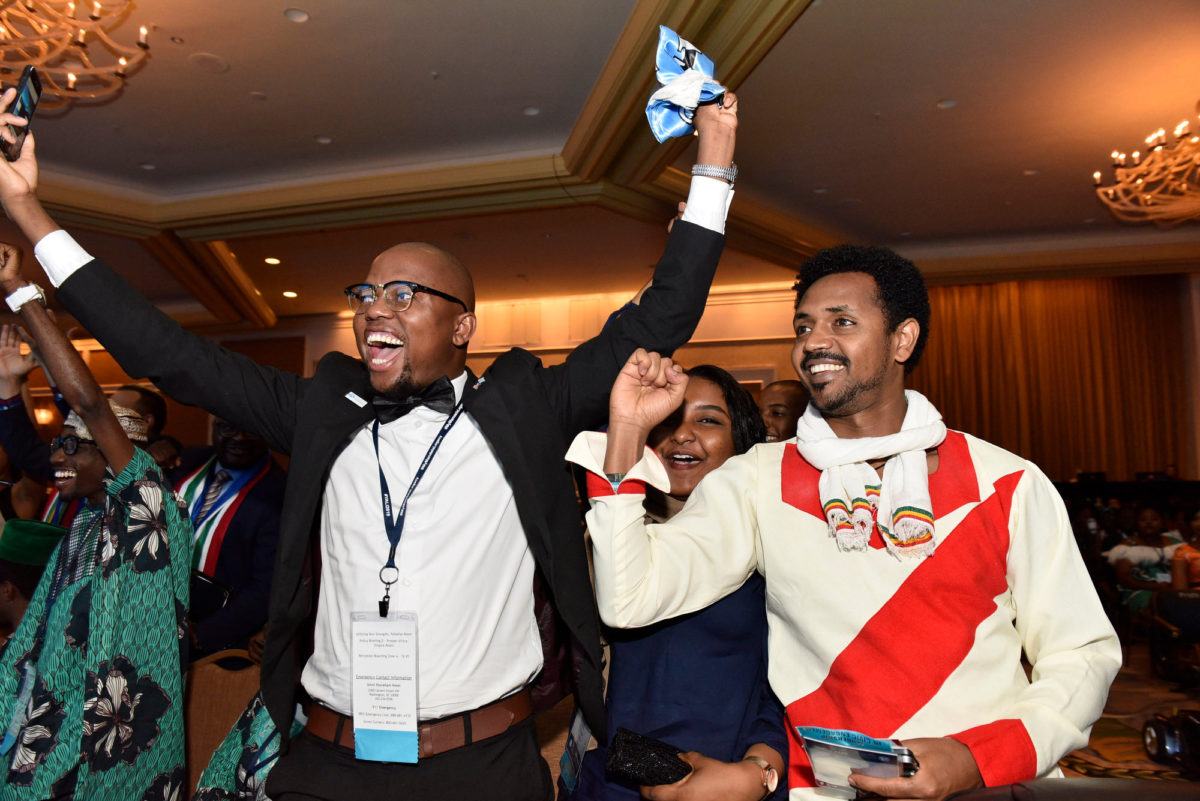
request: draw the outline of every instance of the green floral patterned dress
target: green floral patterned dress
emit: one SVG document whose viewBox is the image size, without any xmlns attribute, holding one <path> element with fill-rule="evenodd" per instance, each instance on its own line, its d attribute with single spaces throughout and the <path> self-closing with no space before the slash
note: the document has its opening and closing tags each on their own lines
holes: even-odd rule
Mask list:
<svg viewBox="0 0 1200 801">
<path fill-rule="evenodd" d="M 185 798 L 183 696 L 187 641 L 185 633 L 192 532 L 188 519 L 152 458 L 137 448 L 122 474 L 107 481 L 104 508 L 85 505 L 50 561 L 25 616 L 0 657 L 0 727 L 7 727 L 0 764 L 0 799 L 71 799 L 139 801 Z"/>
</svg>

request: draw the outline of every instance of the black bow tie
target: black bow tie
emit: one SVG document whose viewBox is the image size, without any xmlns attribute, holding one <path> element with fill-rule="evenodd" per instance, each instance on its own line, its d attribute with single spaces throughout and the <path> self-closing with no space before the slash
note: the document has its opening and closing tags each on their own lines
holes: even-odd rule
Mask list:
<svg viewBox="0 0 1200 801">
<path fill-rule="evenodd" d="M 396 400 L 380 395 L 375 395 L 372 400 L 377 419 L 381 424 L 385 424 L 405 415 L 415 407 L 424 405 L 439 413 L 448 414 L 454 409 L 455 403 L 454 389 L 449 379 L 443 376 L 424 389 L 402 400 Z"/>
</svg>

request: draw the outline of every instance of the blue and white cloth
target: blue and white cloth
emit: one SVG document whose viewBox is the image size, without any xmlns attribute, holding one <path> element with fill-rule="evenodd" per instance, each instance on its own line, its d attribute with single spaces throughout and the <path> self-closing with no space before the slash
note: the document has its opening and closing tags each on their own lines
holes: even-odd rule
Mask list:
<svg viewBox="0 0 1200 801">
<path fill-rule="evenodd" d="M 646 112 L 653 134 L 660 143 L 670 138 L 689 135 L 694 131 L 693 122 L 694 110 L 701 103 L 710 102 L 720 97 L 727 90 L 714 79 L 714 63 L 690 43 L 665 26 L 660 26 L 660 35 L 656 53 L 656 75 L 661 87 L 650 97 Z"/>
</svg>

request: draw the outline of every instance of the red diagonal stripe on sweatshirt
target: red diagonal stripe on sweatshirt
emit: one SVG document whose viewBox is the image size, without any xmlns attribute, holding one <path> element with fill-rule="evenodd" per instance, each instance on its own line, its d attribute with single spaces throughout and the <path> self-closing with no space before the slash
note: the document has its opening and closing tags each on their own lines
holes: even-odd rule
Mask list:
<svg viewBox="0 0 1200 801">
<path fill-rule="evenodd" d="M 1023 472 L 1019 471 L 997 480 L 993 494 L 973 509 L 948 538 L 939 544 L 934 557 L 923 560 L 886 604 L 869 619 L 852 642 L 838 655 L 821 687 L 787 706 L 790 738 L 790 780 L 793 786 L 813 786 L 815 782 L 794 728 L 799 725 L 854 729 L 876 737 L 888 737 L 931 700 L 972 647 L 978 625 L 996 609 L 994 598 L 1005 590 L 1009 538 L 1008 523 L 1012 496 Z M 930 731 L 929 736 L 952 733 Z"/>
</svg>

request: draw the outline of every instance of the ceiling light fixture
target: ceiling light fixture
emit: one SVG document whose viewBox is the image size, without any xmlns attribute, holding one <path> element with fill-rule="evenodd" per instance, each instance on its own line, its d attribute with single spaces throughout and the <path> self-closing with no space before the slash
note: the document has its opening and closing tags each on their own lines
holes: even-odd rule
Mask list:
<svg viewBox="0 0 1200 801">
<path fill-rule="evenodd" d="M 281 263 L 279 258 L 274 257 L 264 257 L 264 262 L 269 265 L 278 265 Z"/>
<path fill-rule="evenodd" d="M 1171 227 L 1188 220 L 1200 220 L 1200 135 L 1189 133 L 1189 122 L 1185 120 L 1174 129 L 1174 143 L 1168 144 L 1166 130 L 1161 128 L 1146 138 L 1147 153 L 1135 151 L 1130 154 L 1115 150 L 1111 154 L 1116 182 L 1110 186 L 1102 186 L 1102 174 L 1099 170 L 1093 173 L 1096 194 L 1118 220 L 1131 223 L 1151 222 L 1160 227 Z"/>
<path fill-rule="evenodd" d="M 0 74 L 15 75 L 28 65 L 38 68 L 43 88 L 41 107 L 51 109 L 60 108 L 78 99 L 97 99 L 107 97 L 121 90 L 126 76 L 139 67 L 145 59 L 149 48 L 147 26 L 140 26 L 136 47 L 127 47 L 114 41 L 109 34 L 127 20 L 132 4 L 130 0 L 96 0 L 90 3 L 63 2 L 54 0 L 8 0 L 0 3 Z"/>
</svg>

